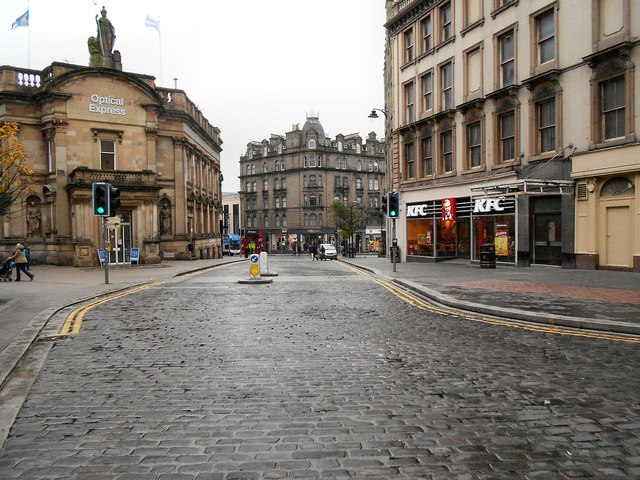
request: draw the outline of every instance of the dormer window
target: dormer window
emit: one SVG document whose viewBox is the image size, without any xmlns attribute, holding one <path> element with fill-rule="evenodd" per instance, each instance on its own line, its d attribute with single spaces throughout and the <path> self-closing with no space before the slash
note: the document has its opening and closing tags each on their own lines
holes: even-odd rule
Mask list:
<svg viewBox="0 0 640 480">
<path fill-rule="evenodd" d="M 317 145 L 317 143 L 315 139 L 310 139 L 308 143 L 309 149 L 315 149 Z"/>
<path fill-rule="evenodd" d="M 262 154 L 263 156 L 267 156 L 268 152 L 268 148 L 269 147 L 265 146 L 263 148 Z"/>
<path fill-rule="evenodd" d="M 338 151 L 341 152 L 343 151 L 343 143 L 342 141 L 338 141 Z"/>
</svg>

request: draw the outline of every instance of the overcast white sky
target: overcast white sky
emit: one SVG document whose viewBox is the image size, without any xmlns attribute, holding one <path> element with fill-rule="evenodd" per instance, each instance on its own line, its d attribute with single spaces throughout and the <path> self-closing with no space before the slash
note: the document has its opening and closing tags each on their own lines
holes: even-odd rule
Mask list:
<svg viewBox="0 0 640 480">
<path fill-rule="evenodd" d="M 8 65 L 43 69 L 55 60 L 88 66 L 87 38 L 96 35 L 95 16 L 104 5 L 116 32 L 115 49 L 121 51 L 124 71 L 154 75 L 159 86 L 174 87 L 174 77 L 178 77 L 178 85 L 203 112 L 212 124 L 220 128 L 223 142 L 222 169 L 224 175 L 223 192 L 238 191 L 238 162 L 249 141 L 269 138 L 270 134 L 285 134 L 296 123 L 304 124 L 306 112 L 317 111 L 327 136 L 359 132 L 364 137 L 373 130 L 381 138 L 384 134 L 383 119 L 373 120 L 366 118 L 373 107 L 383 108 L 384 31 L 385 13 L 383 0 L 110 0 L 29 0 L 30 26 L 11 30 L 11 24 L 27 10 L 28 0 L 0 0 L 0 65 Z M 147 14 L 160 19 L 161 35 L 144 23 Z"/>
</svg>

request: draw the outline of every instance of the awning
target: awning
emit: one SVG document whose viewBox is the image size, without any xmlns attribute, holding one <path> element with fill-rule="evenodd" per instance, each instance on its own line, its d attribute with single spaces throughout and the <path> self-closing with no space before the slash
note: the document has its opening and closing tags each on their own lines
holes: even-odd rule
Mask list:
<svg viewBox="0 0 640 480">
<path fill-rule="evenodd" d="M 575 189 L 575 185 L 573 181 L 565 180 L 541 180 L 527 179 L 525 180 L 520 180 L 508 183 L 492 185 L 482 185 L 470 188 L 474 197 L 483 196 L 483 197 L 508 196 L 513 196 L 525 194 L 540 195 L 574 195 Z"/>
</svg>

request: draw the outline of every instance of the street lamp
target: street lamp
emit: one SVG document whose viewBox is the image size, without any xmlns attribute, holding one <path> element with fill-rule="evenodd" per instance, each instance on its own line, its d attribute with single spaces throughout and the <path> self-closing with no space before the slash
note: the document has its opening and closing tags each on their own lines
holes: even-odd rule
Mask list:
<svg viewBox="0 0 640 480">
<path fill-rule="evenodd" d="M 368 118 L 376 119 L 379 118 L 379 117 L 376 112 L 378 111 L 384 114 L 385 118 L 387 117 L 387 113 L 385 110 L 376 108 L 373 108 Z"/>
<path fill-rule="evenodd" d="M 386 169 L 387 179 L 391 174 L 391 181 L 386 183 L 392 187 L 393 187 L 393 162 L 387 159 L 388 150 L 387 143 L 389 141 L 389 137 L 385 124 L 385 160 L 388 168 Z M 396 226 L 396 216 L 393 219 L 391 252 L 393 267 L 393 272 L 396 272 L 396 253 L 397 249 Z M 384 116 L 388 120 L 388 114 L 386 109 L 373 108 L 368 118 L 375 119 L 379 118 L 377 112 L 381 112 Z M 388 191 L 391 192 L 392 188 Z"/>
</svg>

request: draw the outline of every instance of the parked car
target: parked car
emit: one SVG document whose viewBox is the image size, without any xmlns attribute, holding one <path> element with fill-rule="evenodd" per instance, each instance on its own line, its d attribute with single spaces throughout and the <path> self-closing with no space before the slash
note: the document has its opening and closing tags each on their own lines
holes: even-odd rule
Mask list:
<svg viewBox="0 0 640 480">
<path fill-rule="evenodd" d="M 334 245 L 332 244 L 321 244 L 321 245 L 325 250 L 324 255 L 326 259 L 337 259 L 337 251 Z"/>
</svg>

